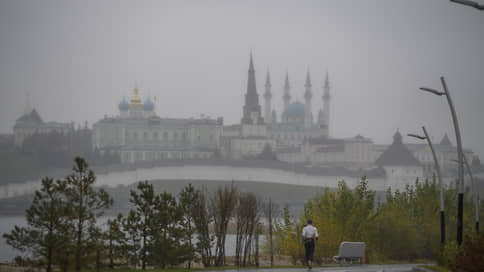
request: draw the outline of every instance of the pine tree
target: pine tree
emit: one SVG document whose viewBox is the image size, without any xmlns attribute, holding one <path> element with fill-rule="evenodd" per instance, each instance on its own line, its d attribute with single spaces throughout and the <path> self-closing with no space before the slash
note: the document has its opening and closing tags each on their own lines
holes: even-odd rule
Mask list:
<svg viewBox="0 0 484 272">
<path fill-rule="evenodd" d="M 49 177 L 42 180 L 42 185 L 41 189 L 35 192 L 34 198 L 31 206 L 27 211 L 27 227 L 21 227 L 15 226 L 11 233 L 3 235 L 9 245 L 23 252 L 30 251 L 35 255 L 46 259 L 47 263 L 46 270 L 48 272 L 52 271 L 52 266 L 54 262 L 56 253 L 61 251 L 69 239 L 66 229 L 66 225 L 69 224 L 66 214 L 66 203 L 63 194 L 66 184 L 62 181 L 55 181 Z"/>
<path fill-rule="evenodd" d="M 180 193 L 179 198 L 181 208 L 184 216 L 183 225 L 185 228 L 186 239 L 188 243 L 187 245 L 190 251 L 188 257 L 188 267 L 190 270 L 192 261 L 195 256 L 194 247 L 192 241 L 192 237 L 195 232 L 193 226 L 194 222 L 193 221 L 194 213 L 197 208 L 197 190 L 190 184 L 184 188 Z"/>
<path fill-rule="evenodd" d="M 152 239 L 152 232 L 150 228 L 153 226 L 153 220 L 156 202 L 153 185 L 146 181 L 138 183 L 137 187 L 138 191 L 131 190 L 130 192 L 131 196 L 130 201 L 134 205 L 134 209 L 130 211 L 128 218 L 132 222 L 130 228 L 132 228 L 133 235 L 138 236 L 141 242 L 141 251 L 140 256 L 141 260 L 142 270 L 145 270 L 148 259 L 148 251 L 151 245 Z M 137 222 L 133 222 L 132 218 L 138 220 Z"/>
<path fill-rule="evenodd" d="M 70 175 L 66 178 L 66 199 L 69 206 L 72 220 L 74 225 L 73 228 L 75 236 L 74 248 L 75 258 L 75 271 L 79 272 L 81 268 L 81 258 L 88 253 L 88 244 L 94 238 L 90 235 L 96 223 L 96 219 L 103 215 L 103 210 L 111 206 L 113 201 L 106 191 L 102 189 L 95 190 L 94 185 L 96 178 L 92 170 L 90 170 L 84 158 L 76 157 L 73 169 L 74 173 Z"/>
</svg>

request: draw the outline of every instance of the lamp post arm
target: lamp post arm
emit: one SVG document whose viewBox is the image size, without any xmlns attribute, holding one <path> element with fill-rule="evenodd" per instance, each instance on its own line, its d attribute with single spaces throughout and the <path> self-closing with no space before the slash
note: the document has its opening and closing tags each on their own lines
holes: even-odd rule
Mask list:
<svg viewBox="0 0 484 272">
<path fill-rule="evenodd" d="M 421 140 L 425 140 L 426 138 L 423 136 L 422 136 L 415 134 L 409 134 L 411 133 L 407 134 L 408 136 L 416 138 Z"/>
<path fill-rule="evenodd" d="M 467 0 L 449 0 L 452 2 L 459 4 L 464 5 L 480 10 L 484 10 L 484 5 L 481 5 L 476 2 Z"/>
</svg>

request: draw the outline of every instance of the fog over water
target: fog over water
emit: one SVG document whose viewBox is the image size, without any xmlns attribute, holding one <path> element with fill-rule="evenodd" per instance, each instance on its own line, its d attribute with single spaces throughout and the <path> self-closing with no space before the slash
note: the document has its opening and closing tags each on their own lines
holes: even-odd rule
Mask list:
<svg viewBox="0 0 484 272">
<path fill-rule="evenodd" d="M 107 115 L 117 115 L 117 105 L 123 96 L 130 96 L 136 81 L 143 98 L 148 95 L 157 97 L 157 112 L 161 117 L 223 116 L 226 124 L 239 123 L 242 115 L 243 94 L 246 88 L 249 51 L 253 52 L 260 100 L 266 71 L 271 70 L 273 103 L 280 117 L 282 102 L 282 89 L 285 73 L 289 72 L 293 98 L 302 101 L 306 69 L 310 69 L 313 86 L 313 114 L 321 107 L 322 86 L 326 69 L 330 76 L 332 97 L 330 134 L 334 137 L 350 137 L 359 134 L 372 138 L 376 143 L 390 143 L 397 127 L 403 133 L 418 132 L 424 124 L 437 141 L 447 132 L 455 144 L 454 135 L 446 99 L 419 92 L 417 87 L 426 86 L 441 89 L 439 77 L 444 74 L 453 96 L 462 132 L 464 146 L 472 149 L 483 157 L 484 111 L 484 13 L 443 0 L 293 1 L 44 1 L 2 0 L 0 5 L 0 133 L 11 133 L 15 121 L 23 112 L 27 93 L 44 120 L 83 123 L 85 119 L 91 124 Z"/>
</svg>

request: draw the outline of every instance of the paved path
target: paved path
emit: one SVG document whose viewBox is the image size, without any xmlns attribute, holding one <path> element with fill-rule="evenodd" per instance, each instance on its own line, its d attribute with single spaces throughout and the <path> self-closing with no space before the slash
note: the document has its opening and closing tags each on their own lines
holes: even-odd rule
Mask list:
<svg viewBox="0 0 484 272">
<path fill-rule="evenodd" d="M 307 271 L 316 272 L 322 272 L 326 271 L 333 272 L 359 271 L 364 272 L 396 272 L 425 271 L 430 271 L 425 269 L 418 267 L 423 264 L 397 264 L 393 265 L 347 265 L 335 267 L 315 267 L 310 270 L 302 268 L 286 269 L 253 269 L 221 270 L 217 270 L 217 272 L 223 271 L 228 272 L 255 272 L 253 271 L 262 272 L 309 272 Z"/>
</svg>

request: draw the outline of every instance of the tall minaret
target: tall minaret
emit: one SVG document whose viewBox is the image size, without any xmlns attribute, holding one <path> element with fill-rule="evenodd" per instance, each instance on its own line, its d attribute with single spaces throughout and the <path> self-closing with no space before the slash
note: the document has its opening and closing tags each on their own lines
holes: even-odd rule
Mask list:
<svg viewBox="0 0 484 272">
<path fill-rule="evenodd" d="M 252 52 L 250 55 L 250 63 L 248 73 L 248 80 L 247 91 L 245 95 L 245 104 L 243 108 L 243 116 L 242 121 L 241 119 L 242 124 L 264 124 L 263 119 L 261 116 L 261 108 L 259 104 L 259 98 L 256 87 L 255 72 L 253 64 Z"/>
<path fill-rule="evenodd" d="M 323 103 L 323 108 L 324 122 L 327 127 L 327 136 L 329 136 L 330 126 L 330 98 L 331 100 L 330 93 L 330 85 L 328 72 L 326 72 L 326 76 L 324 86 Z"/>
<path fill-rule="evenodd" d="M 310 128 L 312 125 L 312 119 L 311 104 L 312 94 L 311 89 L 312 85 L 311 83 L 309 70 L 308 68 L 307 75 L 305 85 L 304 84 L 305 89 L 304 98 L 305 98 L 304 117 L 304 124 L 305 128 Z"/>
<path fill-rule="evenodd" d="M 282 123 L 285 119 L 285 116 L 284 116 L 286 108 L 289 105 L 291 97 L 290 94 L 290 87 L 288 73 L 287 71 L 286 74 L 284 88 L 284 94 L 282 98 L 283 98 L 283 105 L 281 121 Z"/>
<path fill-rule="evenodd" d="M 271 92 L 271 88 L 270 75 L 268 70 L 267 72 L 265 86 L 265 91 L 264 95 L 265 103 L 264 112 L 265 110 L 264 118 L 266 123 L 268 124 L 272 123 L 272 119 L 271 100 L 272 96 Z"/>
</svg>

